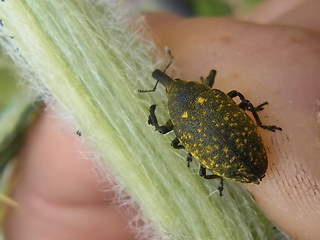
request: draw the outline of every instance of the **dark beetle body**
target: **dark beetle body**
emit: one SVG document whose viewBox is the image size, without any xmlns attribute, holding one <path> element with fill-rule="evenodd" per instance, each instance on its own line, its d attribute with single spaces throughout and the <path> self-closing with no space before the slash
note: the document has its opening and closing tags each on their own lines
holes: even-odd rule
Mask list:
<svg viewBox="0 0 320 240">
<path fill-rule="evenodd" d="M 216 71 L 212 70 L 206 79 L 202 79 L 202 83 L 181 81 L 180 79 L 173 79 L 160 70 L 156 69 L 152 74 L 153 78 L 165 86 L 168 100 L 168 108 L 171 119 L 164 126 L 159 126 L 155 114 L 155 105 L 150 106 L 149 124 L 155 126 L 156 130 L 163 134 L 173 130 L 177 138 L 172 141 L 172 146 L 178 149 L 183 147 L 189 152 L 188 163 L 192 160 L 191 154 L 200 164 L 200 175 L 206 178 L 210 178 L 221 177 L 220 189 L 220 196 L 223 189 L 222 178 L 226 178 L 236 181 L 247 183 L 258 183 L 264 176 L 268 166 L 268 162 L 266 152 L 260 135 L 256 126 L 272 131 L 283 129 L 273 125 L 270 126 L 262 124 L 257 112 L 263 110 L 262 106 L 266 105 L 267 102 L 255 107 L 240 93 L 234 90 L 226 94 L 219 90 L 211 88 L 214 82 Z M 242 102 L 238 105 L 231 99 L 238 96 Z M 246 114 L 245 109 L 251 112 L 257 124 Z M 213 175 L 206 175 L 206 170 L 212 171 Z M 148 91 L 155 91 L 157 83 L 153 89 Z"/>
<path fill-rule="evenodd" d="M 167 88 L 168 106 L 169 113 L 173 124 L 173 130 L 181 143 L 192 155 L 198 161 L 207 169 L 216 175 L 236 181 L 245 182 L 257 182 L 264 176 L 268 165 L 266 153 L 259 133 L 256 126 L 248 115 L 228 96 L 219 90 L 210 88 L 202 84 L 194 82 L 187 82 L 179 80 L 174 80 L 173 84 Z"/>
</svg>

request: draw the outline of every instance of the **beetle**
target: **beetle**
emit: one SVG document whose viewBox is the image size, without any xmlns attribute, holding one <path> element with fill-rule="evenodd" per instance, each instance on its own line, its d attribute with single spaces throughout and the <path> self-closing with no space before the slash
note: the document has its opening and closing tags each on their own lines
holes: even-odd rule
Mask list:
<svg viewBox="0 0 320 240">
<path fill-rule="evenodd" d="M 239 92 L 234 89 L 227 94 L 217 89 L 212 89 L 216 74 L 216 70 L 211 70 L 209 74 L 205 79 L 201 78 L 201 82 L 186 81 L 178 79 L 174 79 L 167 75 L 165 72 L 171 64 L 173 57 L 168 50 L 171 59 L 167 67 L 162 71 L 158 69 L 153 71 L 152 76 L 157 82 L 152 90 L 139 90 L 139 92 L 154 92 L 159 82 L 166 88 L 167 102 L 170 118 L 165 125 L 159 126 L 155 113 L 156 105 L 152 105 L 149 110 L 150 114 L 148 120 L 148 124 L 154 126 L 156 131 L 165 134 L 173 130 L 176 136 L 170 144 L 177 149 L 184 149 L 188 150 L 187 163 L 188 168 L 193 156 L 200 164 L 199 175 L 207 179 L 220 178 L 220 184 L 218 188 L 221 197 L 223 189 L 223 178 L 244 183 L 259 183 L 265 175 L 268 165 L 267 155 L 263 143 L 262 139 L 258 131 L 258 127 L 274 132 L 277 130 L 282 131 L 282 129 L 274 125 L 263 125 L 258 114 L 268 102 L 264 102 L 256 107 Z M 246 114 L 246 110 L 251 112 L 256 123 Z M 237 96 L 240 100 L 239 105 L 233 100 Z M 213 174 L 207 174 L 205 170 L 209 170 Z"/>
</svg>

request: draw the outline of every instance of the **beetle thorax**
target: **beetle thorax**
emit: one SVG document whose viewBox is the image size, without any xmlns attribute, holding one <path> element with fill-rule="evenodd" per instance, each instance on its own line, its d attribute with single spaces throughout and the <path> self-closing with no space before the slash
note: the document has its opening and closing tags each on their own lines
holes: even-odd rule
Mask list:
<svg viewBox="0 0 320 240">
<path fill-rule="evenodd" d="M 193 104 L 201 93 L 210 89 L 210 88 L 207 87 L 201 84 L 194 82 L 187 82 L 177 79 L 175 79 L 173 84 L 168 89 L 167 87 L 168 109 L 171 117 L 173 121 L 177 118 L 179 117 L 186 111 L 193 109 L 194 105 Z"/>
</svg>

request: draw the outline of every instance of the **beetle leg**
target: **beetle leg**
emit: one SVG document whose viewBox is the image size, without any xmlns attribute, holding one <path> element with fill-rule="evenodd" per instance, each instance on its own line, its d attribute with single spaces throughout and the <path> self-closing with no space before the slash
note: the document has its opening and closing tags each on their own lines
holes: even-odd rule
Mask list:
<svg viewBox="0 0 320 240">
<path fill-rule="evenodd" d="M 220 177 L 220 183 L 218 188 L 220 196 L 221 198 L 222 196 L 222 192 L 224 188 L 223 187 L 223 179 L 224 178 Z"/>
<path fill-rule="evenodd" d="M 235 90 L 233 90 L 228 93 L 227 94 L 230 98 L 234 98 L 238 96 L 240 98 L 241 102 L 239 105 L 240 108 L 244 110 L 246 110 L 246 103 L 245 105 L 244 101 L 249 101 L 247 100 L 246 100 L 244 96 L 239 92 Z"/>
<path fill-rule="evenodd" d="M 162 134 L 168 133 L 169 132 L 173 130 L 173 125 L 170 119 L 169 119 L 165 125 L 161 126 L 159 126 L 157 119 L 155 115 L 155 113 L 156 105 L 151 105 L 150 108 L 150 114 L 148 120 L 148 124 L 154 126 L 156 131 L 158 131 Z"/>
<path fill-rule="evenodd" d="M 274 132 L 277 130 L 283 131 L 281 130 L 283 129 L 274 125 L 266 125 L 262 124 L 262 123 L 257 112 L 260 111 L 260 109 L 258 107 L 260 106 L 260 104 L 257 108 L 258 108 L 258 111 L 257 110 L 251 103 L 251 102 L 248 101 L 247 111 L 248 109 L 252 114 L 255 119 L 256 122 L 258 126 L 264 129 Z"/>
<path fill-rule="evenodd" d="M 176 149 L 183 149 L 186 148 L 182 145 L 179 145 L 180 142 L 177 136 L 173 141 L 172 139 L 171 146 L 174 147 Z"/>
<path fill-rule="evenodd" d="M 190 153 L 189 152 L 186 159 L 187 163 L 187 167 L 189 168 L 190 166 L 191 161 L 192 163 L 192 154 Z"/>
<path fill-rule="evenodd" d="M 199 175 L 204 178 L 207 179 L 221 178 L 220 177 L 220 176 L 212 174 L 208 175 L 206 173 L 206 168 L 202 165 L 200 165 Z"/>
<path fill-rule="evenodd" d="M 223 186 L 223 178 L 220 176 L 212 174 L 211 175 L 207 175 L 206 172 L 206 168 L 202 165 L 200 165 L 199 175 L 204 178 L 207 179 L 211 179 L 220 178 L 220 183 L 218 188 L 220 195 L 221 196 L 222 196 Z"/>
<path fill-rule="evenodd" d="M 180 142 L 177 136 L 171 143 L 171 146 L 175 148 L 176 149 L 184 149 L 186 148 L 182 145 L 179 145 Z M 186 160 L 187 162 L 187 167 L 190 167 L 190 162 L 192 162 L 192 157 L 191 153 L 188 153 Z"/>
<path fill-rule="evenodd" d="M 263 106 L 269 103 L 267 102 L 265 102 L 261 104 L 256 107 L 254 107 L 250 101 L 246 99 L 245 98 L 243 95 L 235 90 L 232 90 L 227 94 L 230 98 L 239 97 L 241 101 L 242 102 L 238 105 L 241 109 L 250 111 L 252 114 L 258 126 L 264 129 L 274 132 L 277 130 L 283 131 L 282 130 L 281 128 L 274 125 L 266 125 L 262 124 L 262 123 L 259 116 L 257 112 L 263 110 Z"/>
<path fill-rule="evenodd" d="M 256 107 L 255 106 L 255 110 L 256 112 L 261 111 L 264 109 L 263 106 L 268 104 L 268 102 L 265 102 L 261 104 Z"/>
<path fill-rule="evenodd" d="M 205 78 L 201 77 L 201 82 L 205 85 L 211 88 L 213 87 L 211 86 L 213 86 L 216 74 L 216 70 L 212 70 L 208 73 L 210 74 L 204 79 Z"/>
</svg>

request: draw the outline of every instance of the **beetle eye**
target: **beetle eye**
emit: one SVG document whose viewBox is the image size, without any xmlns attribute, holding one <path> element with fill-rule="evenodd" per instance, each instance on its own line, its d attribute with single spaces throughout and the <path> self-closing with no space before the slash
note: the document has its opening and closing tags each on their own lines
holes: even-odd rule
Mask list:
<svg viewBox="0 0 320 240">
<path fill-rule="evenodd" d="M 177 94 L 176 97 L 176 101 L 182 103 L 186 103 L 190 102 L 190 98 L 189 95 L 183 92 L 181 92 Z"/>
</svg>

